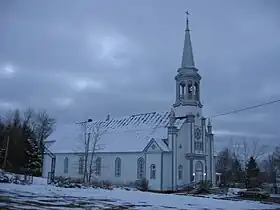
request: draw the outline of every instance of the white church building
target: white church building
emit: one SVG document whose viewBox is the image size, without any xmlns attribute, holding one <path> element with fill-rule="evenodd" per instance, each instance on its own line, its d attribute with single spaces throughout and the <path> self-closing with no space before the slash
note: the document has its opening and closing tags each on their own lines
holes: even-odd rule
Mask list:
<svg viewBox="0 0 280 210">
<path fill-rule="evenodd" d="M 215 185 L 216 179 L 214 159 L 214 144 L 212 128 L 209 120 L 206 124 L 206 119 L 202 114 L 202 107 L 200 93 L 201 76 L 195 66 L 190 35 L 189 24 L 187 19 L 182 60 L 181 66 L 177 71 L 175 79 L 176 92 L 174 104 L 170 107 L 171 111 L 161 112 L 152 112 L 134 115 L 118 118 L 108 118 L 103 121 L 94 121 L 84 122 L 79 125 L 66 126 L 65 129 L 59 129 L 52 134 L 46 141 L 46 148 L 54 154 L 53 159 L 47 154 L 44 155 L 43 176 L 47 177 L 52 171 L 55 177 L 61 176 L 66 177 L 79 178 L 83 177 L 84 168 L 85 140 L 89 138 L 91 142 L 98 139 L 94 152 L 94 158 L 93 162 L 94 166 L 93 176 L 96 181 L 109 181 L 114 184 L 129 184 L 138 180 L 145 178 L 148 182 L 150 189 L 159 191 L 176 190 L 183 186 L 202 180 L 210 180 Z M 98 138 L 94 138 L 95 134 L 100 134 Z M 56 167 L 51 167 L 52 163 Z M 92 146 L 89 152 L 91 154 Z"/>
</svg>

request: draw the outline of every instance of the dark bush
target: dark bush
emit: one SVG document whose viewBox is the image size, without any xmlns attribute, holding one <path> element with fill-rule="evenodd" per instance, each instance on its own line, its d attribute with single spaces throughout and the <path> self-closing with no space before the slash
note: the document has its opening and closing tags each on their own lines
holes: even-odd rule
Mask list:
<svg viewBox="0 0 280 210">
<path fill-rule="evenodd" d="M 135 184 L 136 188 L 142 191 L 147 191 L 149 189 L 149 185 L 148 180 L 147 181 L 144 177 L 143 179 L 137 180 L 136 179 Z"/>
<path fill-rule="evenodd" d="M 211 187 L 212 189 L 212 182 L 208 180 L 202 180 L 201 182 L 200 180 L 198 187 L 196 189 L 196 193 L 198 194 L 202 194 L 206 193 L 204 194 L 209 194 L 210 192 Z"/>
</svg>

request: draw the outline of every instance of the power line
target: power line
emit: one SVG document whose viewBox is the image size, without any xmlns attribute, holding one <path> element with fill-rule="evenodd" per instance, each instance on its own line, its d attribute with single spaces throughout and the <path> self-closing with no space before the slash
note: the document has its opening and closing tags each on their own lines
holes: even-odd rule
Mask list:
<svg viewBox="0 0 280 210">
<path fill-rule="evenodd" d="M 226 115 L 233 114 L 235 113 L 244 111 L 257 108 L 269 105 L 276 103 L 279 103 L 280 101 L 280 99 L 279 99 L 272 101 L 264 103 L 263 103 L 256 105 L 240 109 L 227 112 L 211 116 L 212 117 L 207 117 L 210 118 L 214 118 Z"/>
</svg>

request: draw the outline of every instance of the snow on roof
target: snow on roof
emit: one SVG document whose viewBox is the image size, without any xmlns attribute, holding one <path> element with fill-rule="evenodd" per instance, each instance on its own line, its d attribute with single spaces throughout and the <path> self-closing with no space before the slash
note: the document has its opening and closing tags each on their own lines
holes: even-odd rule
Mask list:
<svg viewBox="0 0 280 210">
<path fill-rule="evenodd" d="M 95 152 L 142 152 L 151 139 L 154 138 L 157 142 L 163 151 L 169 151 L 169 147 L 162 141 L 167 138 L 167 128 L 169 121 L 170 112 L 150 112 L 152 113 L 147 113 L 128 116 L 117 119 L 113 119 L 102 121 L 95 121 L 87 124 L 87 132 L 95 131 L 99 127 L 99 133 L 103 133 L 98 141 L 98 148 Z M 65 153 L 84 152 L 85 131 L 85 127 L 82 125 L 73 124 L 73 125 L 64 126 L 53 133 L 47 140 L 57 140 L 49 148 L 52 153 Z M 175 124 L 178 126 L 182 125 L 183 120 L 177 120 Z"/>
</svg>

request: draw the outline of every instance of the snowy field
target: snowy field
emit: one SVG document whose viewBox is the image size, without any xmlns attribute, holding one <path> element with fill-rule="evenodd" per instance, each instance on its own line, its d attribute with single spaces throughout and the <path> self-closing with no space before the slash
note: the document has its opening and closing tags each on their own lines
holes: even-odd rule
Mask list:
<svg viewBox="0 0 280 210">
<path fill-rule="evenodd" d="M 128 191 L 120 189 L 109 190 L 97 189 L 85 189 L 63 188 L 45 185 L 44 183 L 29 185 L 24 185 L 8 184 L 0 183 L 0 209 L 71 209 L 152 209 L 154 210 L 159 209 L 165 210 L 180 209 L 189 209 L 210 210 L 214 209 L 221 210 L 225 209 L 232 210 L 239 210 L 244 209 L 248 210 L 275 209 L 280 209 L 280 205 L 262 204 L 258 202 L 248 201 L 235 201 L 221 200 L 210 198 L 206 198 L 178 195 L 169 195 L 152 193 L 148 193 L 137 191 Z"/>
</svg>

